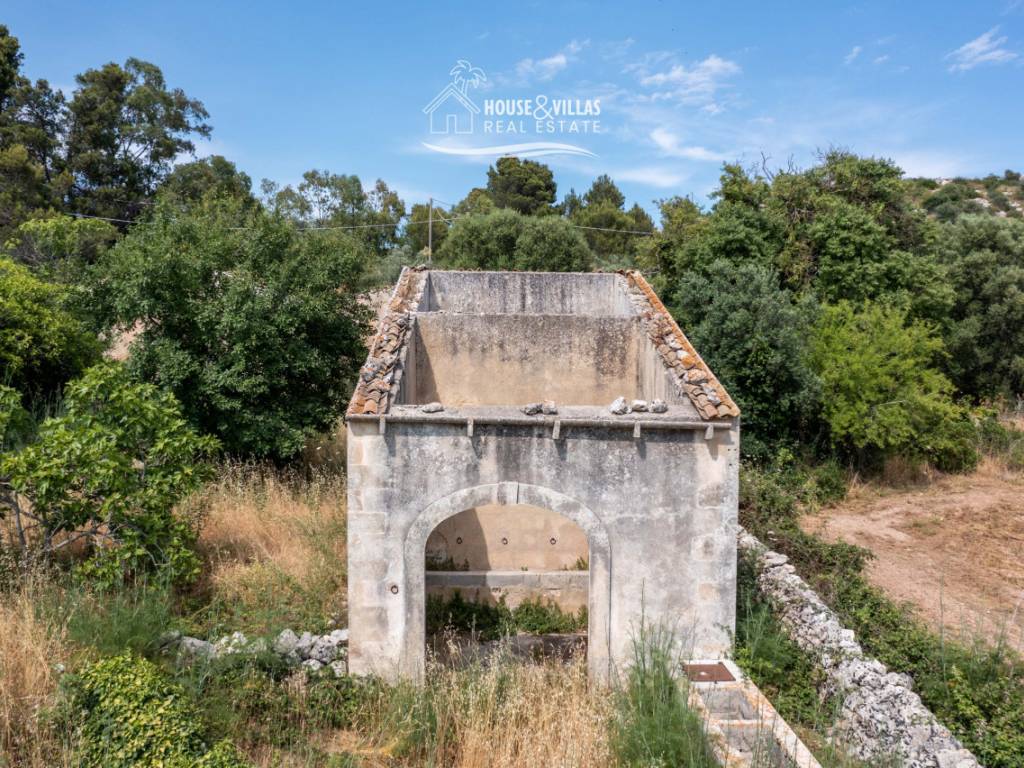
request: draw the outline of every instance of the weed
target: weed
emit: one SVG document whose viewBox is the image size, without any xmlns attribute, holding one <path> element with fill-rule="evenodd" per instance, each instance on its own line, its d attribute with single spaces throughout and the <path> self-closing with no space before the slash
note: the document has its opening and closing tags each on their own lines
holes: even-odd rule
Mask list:
<svg viewBox="0 0 1024 768">
<path fill-rule="evenodd" d="M 462 632 L 470 632 L 485 640 L 491 640 L 518 632 L 533 634 L 570 633 L 585 630 L 587 626 L 587 611 L 584 606 L 576 614 L 563 611 L 556 603 L 537 600 L 526 600 L 513 609 L 508 606 L 503 596 L 495 605 L 467 600 L 457 590 L 449 600 L 438 596 L 428 596 L 426 608 L 427 634 L 435 634 L 446 629 Z"/>
<path fill-rule="evenodd" d="M 717 765 L 708 747 L 700 717 L 688 707 L 684 680 L 679 679 L 680 659 L 675 636 L 668 630 L 641 623 L 633 640 L 633 657 L 621 688 L 615 695 L 616 709 L 612 741 L 617 764 L 623 766 L 679 766 L 687 768 L 710 768 Z"/>
</svg>

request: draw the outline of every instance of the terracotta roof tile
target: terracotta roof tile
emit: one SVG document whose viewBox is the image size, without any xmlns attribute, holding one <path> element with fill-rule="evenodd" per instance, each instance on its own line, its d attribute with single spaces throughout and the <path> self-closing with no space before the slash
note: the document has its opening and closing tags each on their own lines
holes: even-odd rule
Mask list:
<svg viewBox="0 0 1024 768">
<path fill-rule="evenodd" d="M 648 283 L 638 271 L 628 270 L 622 272 L 628 283 L 631 299 L 641 318 L 649 337 L 666 365 L 674 374 L 680 390 L 688 396 L 699 414 L 705 419 L 734 418 L 740 415 L 740 410 L 683 333 Z"/>
</svg>

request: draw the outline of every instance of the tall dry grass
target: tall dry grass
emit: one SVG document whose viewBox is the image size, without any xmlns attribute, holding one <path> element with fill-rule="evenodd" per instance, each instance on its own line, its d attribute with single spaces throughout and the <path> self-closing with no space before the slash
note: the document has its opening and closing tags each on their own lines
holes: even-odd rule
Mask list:
<svg viewBox="0 0 1024 768">
<path fill-rule="evenodd" d="M 396 694 L 391 703 L 391 717 L 382 718 L 388 729 L 406 734 L 407 758 L 411 764 L 455 766 L 459 768 L 511 768 L 519 766 L 605 766 L 613 763 L 608 729 L 613 715 L 613 700 L 606 689 L 589 686 L 583 657 L 567 664 L 554 661 L 529 665 L 506 658 L 488 665 L 459 669 L 437 667 L 430 670 L 425 687 Z"/>
<path fill-rule="evenodd" d="M 47 717 L 48 711 L 57 701 L 59 672 L 55 665 L 68 662 L 71 650 L 68 642 L 66 625 L 52 623 L 42 617 L 40 606 L 48 597 L 48 588 L 44 580 L 29 575 L 17 589 L 0 595 L 0 766 L 18 766 L 26 768 L 46 768 L 72 765 L 71 751 L 66 738 Z"/>
<path fill-rule="evenodd" d="M 296 472 L 246 464 L 226 464 L 216 479 L 188 503 L 202 514 L 199 549 L 204 561 L 203 577 L 212 595 L 212 603 L 228 610 L 236 623 L 231 630 L 275 630 L 290 622 L 343 621 L 345 606 L 346 561 L 345 486 L 342 476 L 319 471 L 311 477 Z"/>
</svg>

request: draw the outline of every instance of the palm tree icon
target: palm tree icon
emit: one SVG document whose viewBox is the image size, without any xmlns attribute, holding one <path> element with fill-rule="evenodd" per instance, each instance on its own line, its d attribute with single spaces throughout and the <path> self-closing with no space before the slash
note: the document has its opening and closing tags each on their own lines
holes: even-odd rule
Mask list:
<svg viewBox="0 0 1024 768">
<path fill-rule="evenodd" d="M 477 67 L 473 67 L 469 61 L 460 59 L 453 67 L 449 73 L 453 78 L 453 82 L 463 95 L 467 95 L 467 91 L 470 86 L 475 88 L 487 80 L 486 76 L 483 70 Z"/>
</svg>

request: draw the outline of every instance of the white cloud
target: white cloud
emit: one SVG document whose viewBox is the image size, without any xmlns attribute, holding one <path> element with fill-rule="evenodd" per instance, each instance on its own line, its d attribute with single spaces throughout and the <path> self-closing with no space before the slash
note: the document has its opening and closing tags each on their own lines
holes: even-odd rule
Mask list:
<svg viewBox="0 0 1024 768">
<path fill-rule="evenodd" d="M 888 61 L 891 57 L 887 54 L 876 57 L 873 59 L 872 63 L 876 65 L 882 64 Z"/>
<path fill-rule="evenodd" d="M 676 187 L 687 178 L 681 174 L 659 167 L 640 167 L 619 171 L 612 174 L 616 180 L 629 181 L 660 188 Z"/>
<path fill-rule="evenodd" d="M 520 82 L 528 82 L 533 80 L 544 81 L 550 80 L 567 67 L 570 62 L 589 44 L 589 40 L 578 41 L 573 39 L 562 50 L 550 56 L 541 59 L 525 58 L 519 61 L 515 67 L 515 73 Z"/>
<path fill-rule="evenodd" d="M 668 156 L 700 161 L 710 161 L 717 162 L 723 160 L 724 156 L 700 146 L 686 146 L 682 145 L 679 137 L 667 129 L 658 127 L 650 133 L 650 138 L 663 153 Z"/>
<path fill-rule="evenodd" d="M 544 59 L 536 60 L 529 58 L 524 59 L 516 64 L 516 74 L 520 77 L 526 79 L 535 79 L 543 81 L 549 80 L 566 67 L 568 63 L 567 55 L 560 52 Z"/>
<path fill-rule="evenodd" d="M 995 38 L 1000 27 L 996 26 L 957 49 L 947 54 L 946 59 L 952 59 L 952 63 L 949 67 L 949 72 L 966 71 L 982 64 L 1002 64 L 1016 59 L 1018 54 L 1003 47 L 1007 40 L 1006 36 Z"/>
<path fill-rule="evenodd" d="M 726 86 L 726 80 L 742 71 L 737 63 L 713 54 L 689 66 L 676 62 L 667 69 L 651 72 L 651 65 L 671 60 L 671 54 L 660 52 L 648 55 L 643 61 L 629 65 L 626 70 L 636 73 L 641 86 L 657 89 L 648 96 L 653 100 L 672 100 L 687 103 L 711 102 L 717 91 Z M 714 112 L 723 110 L 720 104 L 708 111 Z"/>
<path fill-rule="evenodd" d="M 850 64 L 859 56 L 863 49 L 861 45 L 855 45 L 850 51 L 844 58 L 844 63 L 848 65 Z"/>
</svg>

